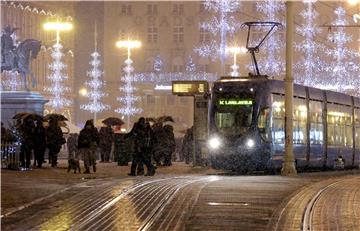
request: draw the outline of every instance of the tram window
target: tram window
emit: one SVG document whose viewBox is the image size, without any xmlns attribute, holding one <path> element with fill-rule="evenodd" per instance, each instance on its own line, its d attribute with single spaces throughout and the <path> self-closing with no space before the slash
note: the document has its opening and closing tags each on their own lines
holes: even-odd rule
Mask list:
<svg viewBox="0 0 360 231">
<path fill-rule="evenodd" d="M 351 118 L 351 109 L 352 108 L 341 105 L 328 104 L 328 114 L 327 118 L 328 124 L 328 141 L 329 145 L 342 146 L 352 146 L 352 141 Z"/>
<path fill-rule="evenodd" d="M 307 113 L 307 109 L 305 99 L 294 98 L 293 103 L 294 107 L 293 114 L 293 143 L 298 144 L 305 144 L 307 139 L 306 134 Z"/>
<path fill-rule="evenodd" d="M 284 96 L 273 94 L 272 95 L 272 132 L 271 130 L 274 144 L 284 144 L 285 138 L 284 117 L 285 117 L 284 98 Z"/>
<path fill-rule="evenodd" d="M 224 133 L 226 135 L 238 135 L 242 134 L 247 131 L 247 129 L 251 126 L 253 106 L 251 105 L 246 105 L 248 106 L 244 106 L 232 108 L 225 108 L 215 113 L 215 119 L 216 125 L 220 132 Z"/>
<path fill-rule="evenodd" d="M 270 108 L 262 108 L 260 112 L 260 114 L 258 120 L 258 127 L 260 131 L 261 135 L 265 140 L 270 141 L 269 136 L 269 128 L 270 122 L 269 124 L 270 114 Z"/>
<path fill-rule="evenodd" d="M 323 106 L 321 102 L 311 100 L 309 101 L 310 119 L 310 144 L 323 144 L 323 122 L 322 115 L 323 117 L 322 110 Z"/>
<path fill-rule="evenodd" d="M 355 145 L 357 149 L 360 149 L 360 109 L 356 108 L 355 109 Z"/>
</svg>

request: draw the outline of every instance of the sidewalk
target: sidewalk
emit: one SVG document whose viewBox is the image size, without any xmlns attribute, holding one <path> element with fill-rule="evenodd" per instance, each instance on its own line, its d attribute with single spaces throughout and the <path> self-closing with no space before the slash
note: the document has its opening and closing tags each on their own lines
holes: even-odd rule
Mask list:
<svg viewBox="0 0 360 231">
<path fill-rule="evenodd" d="M 18 171 L 3 169 L 1 171 L 1 214 L 4 214 L 12 208 L 21 206 L 30 203 L 35 200 L 57 192 L 73 185 L 96 179 L 107 178 L 134 178 L 127 175 L 130 170 L 130 166 L 117 166 L 117 162 L 109 163 L 97 163 L 97 172 L 89 174 L 74 174 L 72 170 L 67 174 L 67 160 L 59 160 L 58 168 L 51 168 L 46 163 L 42 169 L 34 169 L 26 171 Z M 172 166 L 168 167 L 161 167 L 157 168 L 156 176 L 176 175 L 199 174 L 214 174 L 218 171 L 208 168 L 195 168 L 182 162 L 174 162 Z M 83 162 L 80 162 L 82 172 L 84 171 Z M 142 177 L 146 179 L 151 177 Z"/>
</svg>

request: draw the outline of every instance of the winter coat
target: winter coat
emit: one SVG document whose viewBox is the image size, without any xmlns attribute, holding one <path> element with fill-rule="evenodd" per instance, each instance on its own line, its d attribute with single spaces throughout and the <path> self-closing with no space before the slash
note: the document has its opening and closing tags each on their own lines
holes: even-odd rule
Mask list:
<svg viewBox="0 0 360 231">
<path fill-rule="evenodd" d="M 46 130 L 42 125 L 38 125 L 40 126 L 35 127 L 34 135 L 33 139 L 35 147 L 36 148 L 41 149 L 46 148 Z"/>
<path fill-rule="evenodd" d="M 100 140 L 100 144 L 99 142 L 100 147 L 110 147 L 111 149 L 111 145 L 114 140 L 114 133 L 112 128 L 110 127 L 101 127 L 100 131 L 99 132 Z"/>
<path fill-rule="evenodd" d="M 62 145 L 66 143 L 66 141 L 61 130 L 60 126 L 59 126 L 56 124 L 50 124 L 50 125 L 46 130 L 46 143 L 48 148 L 51 149 L 57 149 L 61 148 Z"/>
<path fill-rule="evenodd" d="M 90 128 L 86 128 L 85 126 L 85 128 L 81 130 L 78 139 L 78 148 L 94 148 L 99 145 L 99 134 L 96 128 L 94 127 Z"/>
</svg>

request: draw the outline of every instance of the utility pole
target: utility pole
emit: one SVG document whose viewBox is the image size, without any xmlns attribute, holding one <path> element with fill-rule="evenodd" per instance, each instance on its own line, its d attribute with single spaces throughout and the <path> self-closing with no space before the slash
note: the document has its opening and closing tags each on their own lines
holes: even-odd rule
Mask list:
<svg viewBox="0 0 360 231">
<path fill-rule="evenodd" d="M 285 153 L 281 173 L 284 176 L 293 175 L 297 174 L 295 166 L 294 156 L 293 151 L 293 78 L 292 74 L 293 54 L 293 33 L 294 25 L 293 20 L 294 16 L 293 12 L 294 2 L 288 0 L 286 3 L 286 65 L 285 88 Z"/>
</svg>

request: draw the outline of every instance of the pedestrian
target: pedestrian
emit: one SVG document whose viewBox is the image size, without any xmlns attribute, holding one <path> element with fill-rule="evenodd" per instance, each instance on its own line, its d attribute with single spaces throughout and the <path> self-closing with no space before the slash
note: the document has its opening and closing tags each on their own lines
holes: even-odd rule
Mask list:
<svg viewBox="0 0 360 231">
<path fill-rule="evenodd" d="M 186 164 L 189 164 L 192 158 L 193 148 L 193 127 L 187 129 L 186 133 L 183 139 L 182 147 L 182 151 L 185 161 Z"/>
<path fill-rule="evenodd" d="M 108 125 L 105 127 L 101 127 L 99 134 L 100 136 L 100 141 L 99 145 L 101 154 L 101 162 L 109 162 L 110 160 L 110 155 L 112 147 L 112 144 L 114 140 L 114 133 L 112 128 L 110 128 L 112 127 Z"/>
<path fill-rule="evenodd" d="M 23 121 L 19 126 L 19 133 L 21 138 L 20 155 L 20 161 L 21 167 L 26 169 L 30 168 L 31 157 L 34 146 L 34 142 L 33 138 L 35 133 L 35 127 L 34 122 L 31 118 L 27 118 L 23 120 Z"/>
<path fill-rule="evenodd" d="M 164 158 L 164 154 L 163 149 L 164 142 L 163 141 L 165 137 L 164 136 L 164 132 L 163 127 L 161 122 L 159 123 L 155 123 L 153 126 L 153 140 L 152 144 L 153 146 L 152 150 L 153 154 L 153 158 L 156 164 L 156 166 L 161 166 L 161 163 Z"/>
<path fill-rule="evenodd" d="M 130 146 L 125 138 L 125 134 L 117 133 L 115 133 L 114 136 L 114 155 L 116 158 L 116 159 L 118 166 L 127 166 L 129 161 L 130 161 L 129 155 L 131 147 L 128 146 Z"/>
<path fill-rule="evenodd" d="M 174 134 L 173 130 L 173 126 L 169 125 L 165 125 L 163 128 L 164 132 L 163 146 L 164 160 L 164 166 L 171 166 L 172 164 L 172 154 L 174 153 L 176 146 Z"/>
<path fill-rule="evenodd" d="M 147 176 L 151 176 L 155 174 L 155 169 L 151 162 L 151 158 L 150 160 L 146 157 L 146 153 L 150 139 L 149 137 L 150 133 L 147 128 L 144 117 L 141 117 L 138 122 L 134 124 L 133 128 L 130 133 L 134 138 L 135 144 L 135 151 L 132 160 L 131 170 L 129 174 L 127 175 L 134 176 L 138 167 L 138 163 L 142 162 L 146 165 L 147 169 Z"/>
<path fill-rule="evenodd" d="M 78 140 L 78 134 L 76 133 L 70 133 L 68 138 L 67 140 L 68 158 L 69 159 L 78 159 L 78 150 L 77 146 Z"/>
<path fill-rule="evenodd" d="M 46 143 L 47 147 L 49 150 L 49 160 L 51 163 L 52 168 L 57 166 L 57 162 L 58 154 L 61 150 L 61 146 L 66 143 L 66 141 L 61 130 L 60 126 L 58 125 L 58 121 L 55 119 L 50 119 L 49 123 L 49 127 L 46 130 Z"/>
<path fill-rule="evenodd" d="M 38 166 L 36 167 L 41 168 L 43 163 L 46 149 L 46 130 L 44 126 L 43 125 L 43 121 L 41 120 L 37 120 L 36 123 L 34 135 L 33 139 L 34 143 L 34 152 L 35 166 Z"/>
<path fill-rule="evenodd" d="M 85 169 L 86 174 L 90 173 L 90 167 L 93 166 L 93 171 L 96 172 L 96 149 L 99 144 L 99 134 L 96 128 L 94 127 L 93 120 L 87 120 L 84 127 L 80 132 L 78 139 L 78 147 L 79 151 L 83 157 Z"/>
</svg>

